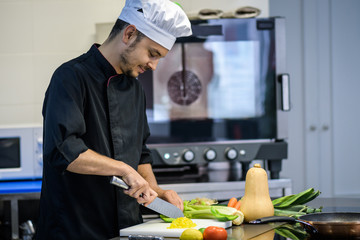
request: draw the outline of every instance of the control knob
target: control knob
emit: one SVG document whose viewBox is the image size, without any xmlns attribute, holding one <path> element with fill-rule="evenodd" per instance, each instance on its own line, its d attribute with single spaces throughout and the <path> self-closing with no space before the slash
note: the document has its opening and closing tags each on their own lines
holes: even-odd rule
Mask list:
<svg viewBox="0 0 360 240">
<path fill-rule="evenodd" d="M 185 161 L 190 162 L 194 160 L 195 159 L 195 155 L 193 151 L 189 150 L 185 150 L 183 154 L 183 156 L 182 156 Z"/>
<path fill-rule="evenodd" d="M 226 148 L 225 155 L 228 160 L 233 160 L 237 158 L 238 154 L 236 150 L 237 149 L 232 148 L 228 148 L 227 150 Z"/>
<path fill-rule="evenodd" d="M 212 161 L 216 159 L 216 155 L 217 155 L 215 150 L 214 150 L 210 148 L 211 149 L 206 149 L 205 152 L 204 156 L 205 160 L 210 161 Z"/>
</svg>

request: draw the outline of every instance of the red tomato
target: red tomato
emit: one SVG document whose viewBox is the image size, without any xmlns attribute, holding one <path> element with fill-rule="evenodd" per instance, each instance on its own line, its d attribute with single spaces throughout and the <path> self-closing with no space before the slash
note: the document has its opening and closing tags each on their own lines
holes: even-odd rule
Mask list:
<svg viewBox="0 0 360 240">
<path fill-rule="evenodd" d="M 203 237 L 204 240 L 226 240 L 227 238 L 227 233 L 225 229 L 221 227 L 213 226 L 209 226 L 204 230 Z"/>
</svg>

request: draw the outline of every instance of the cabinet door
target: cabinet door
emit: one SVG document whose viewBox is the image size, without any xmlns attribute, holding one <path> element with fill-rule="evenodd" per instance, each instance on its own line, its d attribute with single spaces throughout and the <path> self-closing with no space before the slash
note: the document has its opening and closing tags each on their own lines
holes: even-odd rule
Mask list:
<svg viewBox="0 0 360 240">
<path fill-rule="evenodd" d="M 320 188 L 324 196 L 347 196 L 360 195 L 360 176 L 359 172 L 360 164 L 358 155 L 360 128 L 358 121 L 360 114 L 360 109 L 357 105 L 360 101 L 360 63 L 359 59 L 360 53 L 360 29 L 358 25 L 360 21 L 360 1 L 354 0 L 339 1 L 335 0 L 304 0 L 304 49 L 305 119 L 306 133 L 305 137 L 306 153 L 306 186 Z"/>
<path fill-rule="evenodd" d="M 305 126 L 305 165 L 306 187 L 313 187 L 321 190 L 323 196 L 330 196 L 333 194 L 332 177 L 333 168 L 332 143 L 332 125 L 331 110 L 332 106 L 331 95 L 331 80 L 330 71 L 331 67 L 330 8 L 330 2 L 327 0 L 320 0 L 316 1 L 310 0 L 303 0 L 303 23 L 304 29 L 303 33 L 304 55 L 304 98 L 305 112 L 304 116 Z"/>
<path fill-rule="evenodd" d="M 360 0 L 342 0 L 344 1 L 331 0 L 331 56 L 332 96 L 333 146 L 331 150 L 333 154 L 334 164 L 334 175 L 333 179 L 334 187 L 334 194 L 343 196 L 347 195 L 351 196 L 355 195 L 360 196 L 360 154 L 360 126 L 359 122 L 360 116 L 360 26 Z"/>
</svg>

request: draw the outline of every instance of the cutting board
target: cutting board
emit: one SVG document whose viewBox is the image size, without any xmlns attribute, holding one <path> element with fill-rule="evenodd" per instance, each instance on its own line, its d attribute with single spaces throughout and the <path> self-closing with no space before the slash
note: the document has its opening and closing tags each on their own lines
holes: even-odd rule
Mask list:
<svg viewBox="0 0 360 240">
<path fill-rule="evenodd" d="M 120 236 L 126 236 L 138 234 L 141 235 L 147 235 L 167 237 L 180 237 L 182 233 L 185 229 L 168 229 L 171 223 L 166 223 L 159 219 L 155 219 L 147 222 L 130 227 L 126 228 L 120 230 Z M 194 229 L 205 228 L 211 226 L 216 226 L 226 228 L 233 226 L 231 221 L 223 222 L 211 219 L 191 219 L 197 225 Z"/>
</svg>

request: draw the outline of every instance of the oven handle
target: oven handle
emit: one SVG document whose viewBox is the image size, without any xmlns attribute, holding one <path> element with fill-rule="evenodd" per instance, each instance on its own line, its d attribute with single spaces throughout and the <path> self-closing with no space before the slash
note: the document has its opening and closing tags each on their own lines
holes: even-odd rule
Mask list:
<svg viewBox="0 0 360 240">
<path fill-rule="evenodd" d="M 280 76 L 279 74 L 279 79 L 281 86 L 281 103 L 282 111 L 290 111 L 291 108 L 290 103 L 290 78 L 289 74 L 281 74 Z"/>
</svg>

